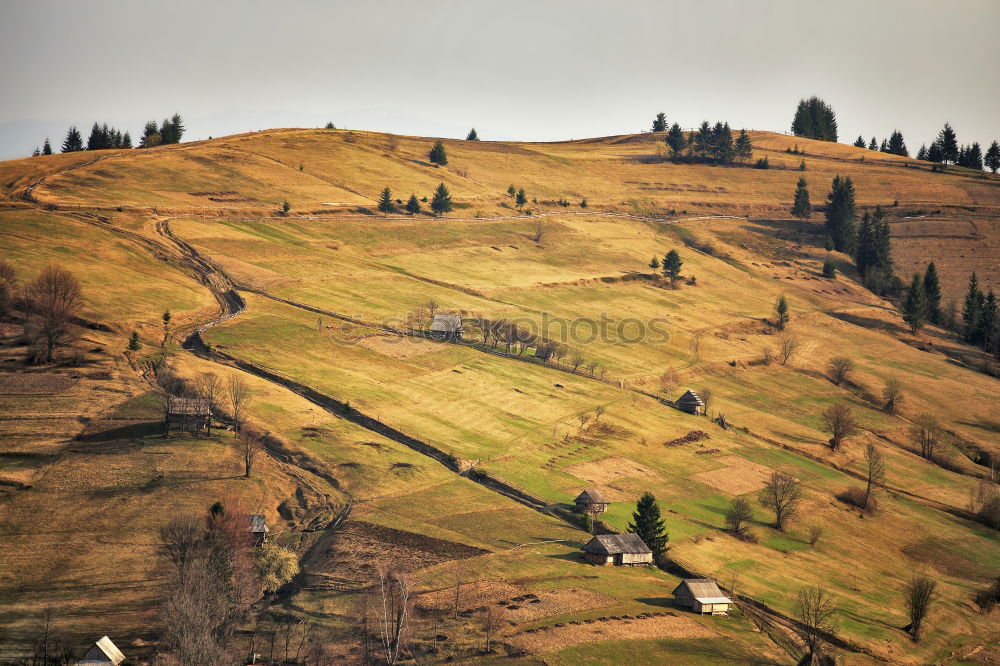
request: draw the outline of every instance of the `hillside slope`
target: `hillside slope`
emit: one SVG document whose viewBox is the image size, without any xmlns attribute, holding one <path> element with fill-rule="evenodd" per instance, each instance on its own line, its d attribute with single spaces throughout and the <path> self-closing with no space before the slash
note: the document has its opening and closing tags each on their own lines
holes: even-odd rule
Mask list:
<svg viewBox="0 0 1000 666">
<path fill-rule="evenodd" d="M 64 610 L 60 624 L 79 637 L 101 630 L 92 614 L 76 610 L 81 589 L 40 570 L 24 578 L 25 559 L 58 537 L 29 523 L 41 506 L 56 505 L 65 523 L 84 505 L 147 549 L 141 558 L 92 550 L 62 565 L 76 577 L 103 557 L 116 563 L 91 584 L 113 586 L 120 571 L 153 584 L 123 598 L 144 614 L 115 617 L 124 636 L 148 638 L 156 590 L 148 546 L 171 513 L 234 492 L 260 508 L 304 556 L 306 579 L 274 606 L 317 621 L 341 650 L 374 560 L 403 562 L 419 584 L 425 608 L 456 574 L 478 587 L 470 607 L 531 594 L 554 600 L 537 613 L 512 613 L 503 640 L 529 663 L 563 663 L 588 642 L 594 655 L 616 660 L 640 647 L 652 664 L 687 650 L 701 663 L 790 661 L 798 649 L 780 626 L 760 635 L 742 613 L 723 621 L 694 617 L 653 631 L 614 625 L 623 642 L 555 630 L 554 625 L 661 612 L 677 579 L 672 574 L 588 567 L 576 554 L 585 534 L 550 515 L 586 487 L 598 487 L 612 502 L 607 524 L 624 531 L 638 495 L 652 490 L 664 508 L 675 567 L 717 579 L 765 607 L 766 622 L 785 623 L 801 586 L 822 585 L 839 603 L 836 648 L 858 664 L 874 658 L 906 663 L 946 660 L 996 639 L 996 627 L 968 601 L 1000 568 L 998 533 L 969 519 L 968 498 L 990 471 L 972 459 L 1000 455 L 998 381 L 963 364 L 977 356 L 936 328 L 912 337 L 891 305 L 858 286 L 848 257 L 836 255 L 840 276 L 822 278 L 823 224 L 786 218 L 796 179 L 805 174 L 817 204 L 836 173 L 853 177 L 860 205 L 888 205 L 901 274 L 936 259 L 948 298 L 959 298 L 968 270 L 976 269 L 986 286 L 1000 286 L 995 233 L 1000 212 L 1000 179 L 957 169 L 932 174 L 924 164 L 862 149 L 754 132 L 755 157 L 768 156 L 772 169 L 677 164 L 661 159 L 652 134 L 546 144 L 446 141 L 448 167 L 427 164 L 431 139 L 329 130 L 274 130 L 158 149 L 19 160 L 1 164 L 0 232 L 7 255 L 25 281 L 51 260 L 68 266 L 84 283 L 87 319 L 107 325 L 95 380 L 140 401 L 149 388 L 135 372 L 165 353 L 181 374 L 239 372 L 254 377 L 253 415 L 279 442 L 261 476 L 247 483 L 226 470 L 238 462 L 224 435 L 209 443 L 162 439 L 153 428 L 121 434 L 89 425 L 78 445 L 71 425 L 44 451 L 29 427 L 16 445 L 26 456 L 5 455 L 0 476 L 31 480 L 32 487 L 6 494 L 8 571 L 0 583 L 11 656 L 24 648 L 43 597 Z M 431 310 L 518 324 L 568 348 L 564 358 L 542 363 L 527 348 L 434 342 L 421 335 Z M 724 511 L 733 497 L 753 499 L 770 471 L 782 471 L 802 481 L 805 498 L 799 518 L 786 533 L 775 530 L 764 508 L 754 506 L 755 545 L 725 533 Z M 942 596 L 920 645 L 908 640 L 899 590 L 914 571 L 935 576 Z M 441 181 L 450 188 L 457 209 L 445 218 L 366 215 L 385 186 L 398 198 L 429 196 Z M 865 516 L 836 498 L 860 479 L 869 442 L 886 456 L 888 475 L 878 514 Z M 933 413 L 948 433 L 946 468 L 921 459 L 909 433 L 912 418 Z M 327 544 L 326 534 L 302 532 L 304 516 L 317 507 L 359 501 L 349 531 Z M 201 334 L 211 351 L 197 357 L 178 348 L 189 332 L 219 315 L 217 301 L 230 287 L 241 293 L 247 308 Z M 834 402 L 852 406 L 861 430 L 833 453 L 820 414 Z M 726 413 L 731 430 L 663 404 L 685 388 L 712 392 L 711 414 Z M 682 254 L 684 280 L 674 289 L 645 265 L 673 248 Z M 151 495 L 165 469 L 145 461 L 162 453 L 191 473 Z M 825 375 L 828 360 L 847 355 L 857 366 L 850 382 L 836 387 Z M 894 378 L 907 395 L 900 414 L 881 410 L 881 388 Z M 109 484 L 73 470 L 100 466 L 110 452 L 122 474 Z M 957 228 L 948 251 L 963 261 L 941 261 L 926 238 Z M 777 332 L 768 320 L 783 293 L 794 314 L 786 332 Z M 178 323 L 173 341 L 159 351 L 159 313 L 169 307 Z M 145 507 L 143 522 L 99 504 L 107 496 Z M 785 364 L 761 359 L 791 336 L 798 350 Z M 508 185 L 528 190 L 530 217 L 516 212 Z M 139 329 L 148 346 L 139 354 L 122 354 L 129 332 Z M 5 382 L 22 376 L 12 336 Z M 12 403 L 27 423 L 39 402 Z M 540 643 L 525 632 L 541 627 L 555 638 Z M 124 407 L 112 401 L 101 407 L 108 422 Z M 679 378 L 665 386 L 660 377 L 670 367 Z M 812 526 L 823 527 L 822 539 L 810 545 Z M 134 421 L 151 424 L 156 416 L 147 410 Z"/>
</svg>

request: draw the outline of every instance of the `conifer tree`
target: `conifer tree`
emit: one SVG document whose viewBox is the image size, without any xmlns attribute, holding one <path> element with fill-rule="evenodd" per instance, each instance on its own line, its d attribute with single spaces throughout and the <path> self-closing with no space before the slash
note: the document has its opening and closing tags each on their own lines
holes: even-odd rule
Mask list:
<svg viewBox="0 0 1000 666">
<path fill-rule="evenodd" d="M 75 126 L 71 126 L 63 143 L 61 149 L 62 153 L 81 151 L 83 150 L 83 143 L 82 136 Z"/>
<path fill-rule="evenodd" d="M 699 128 L 696 132 L 692 144 L 694 150 L 699 157 L 704 158 L 711 152 L 713 145 L 713 135 L 712 128 L 707 121 L 703 121 Z"/>
<path fill-rule="evenodd" d="M 878 149 L 878 144 L 876 139 L 877 138 L 873 136 L 870 141 L 868 145 L 868 149 L 874 151 Z"/>
<path fill-rule="evenodd" d="M 978 342 L 985 350 L 996 352 L 994 345 L 997 339 L 998 317 L 998 306 L 996 296 L 992 288 L 985 297 L 980 313 L 979 321 L 977 326 Z"/>
<path fill-rule="evenodd" d="M 42 155 L 52 155 L 53 151 L 48 137 L 46 137 L 41 151 Z"/>
<path fill-rule="evenodd" d="M 429 158 L 432 163 L 439 165 L 446 165 L 448 162 L 444 145 L 442 141 L 438 140 L 429 152 Z"/>
<path fill-rule="evenodd" d="M 515 203 L 518 209 L 522 208 L 526 204 L 528 200 L 525 189 L 523 187 L 518 190 L 515 199 Z"/>
<path fill-rule="evenodd" d="M 994 174 L 1000 169 L 1000 146 L 997 141 L 994 140 L 989 147 L 986 153 L 984 162 L 986 167 Z"/>
<path fill-rule="evenodd" d="M 140 148 L 151 147 L 159 145 L 162 143 L 162 138 L 159 133 L 159 129 L 155 120 L 150 120 L 145 123 L 142 136 L 139 146 Z"/>
<path fill-rule="evenodd" d="M 752 142 L 748 134 L 745 129 L 741 129 L 736 141 L 735 148 L 735 155 L 741 164 L 752 158 L 753 151 Z"/>
<path fill-rule="evenodd" d="M 888 153 L 904 157 L 909 157 L 909 153 L 902 134 L 899 130 L 893 130 L 888 142 Z"/>
<path fill-rule="evenodd" d="M 125 149 L 132 149 L 133 146 L 129 131 L 125 131 L 122 136 L 122 140 L 121 143 L 120 148 Z"/>
<path fill-rule="evenodd" d="M 968 290 L 964 300 L 962 314 L 965 329 L 964 333 L 966 341 L 974 344 L 978 342 L 978 328 L 981 318 L 981 313 L 985 303 L 985 298 L 981 290 L 979 289 L 978 278 L 974 271 L 970 274 Z"/>
<path fill-rule="evenodd" d="M 467 136 L 465 140 L 472 141 L 478 141 L 480 140 L 475 128 L 473 126 Z"/>
<path fill-rule="evenodd" d="M 672 283 L 676 281 L 680 275 L 681 269 L 683 263 L 678 252 L 672 248 L 665 256 L 662 263 L 662 268 L 664 275 L 668 277 Z"/>
<path fill-rule="evenodd" d="M 903 319 L 911 327 L 911 333 L 915 333 L 923 326 L 926 316 L 927 304 L 924 296 L 922 279 L 919 273 L 914 273 L 907 294 L 905 301 L 902 307 Z"/>
<path fill-rule="evenodd" d="M 956 162 L 958 158 L 958 146 L 956 133 L 947 121 L 939 134 L 936 142 L 939 146 L 941 151 L 941 161 L 948 162 Z"/>
<path fill-rule="evenodd" d="M 659 112 L 656 116 L 652 124 L 652 132 L 663 132 L 667 130 L 667 123 L 665 113 Z"/>
<path fill-rule="evenodd" d="M 806 178 L 800 177 L 798 181 L 794 195 L 794 201 L 791 213 L 794 216 L 803 219 L 807 219 L 811 217 L 811 208 Z"/>
<path fill-rule="evenodd" d="M 670 128 L 665 140 L 667 145 L 669 146 L 673 154 L 673 159 L 676 161 L 686 146 L 686 138 L 680 126 L 675 122 Z"/>
<path fill-rule="evenodd" d="M 650 548 L 655 558 L 661 556 L 665 550 L 668 537 L 658 504 L 651 493 L 645 492 L 638 501 L 632 516 L 632 521 L 628 526 L 629 532 L 635 533 Z"/>
<path fill-rule="evenodd" d="M 925 144 L 922 144 L 916 155 L 916 159 L 923 161 L 928 161 L 928 152 Z"/>
<path fill-rule="evenodd" d="M 833 240 L 835 248 L 839 251 L 849 253 L 853 250 L 855 235 L 855 191 L 850 177 L 841 178 L 838 174 L 833 180 L 831 191 L 827 197 L 828 203 L 826 210 L 826 223 L 827 231 Z"/>
<path fill-rule="evenodd" d="M 888 153 L 889 152 L 888 148 L 888 144 L 886 139 L 883 139 L 881 143 L 879 148 L 880 152 L 884 153 Z"/>
<path fill-rule="evenodd" d="M 855 262 L 859 273 L 863 280 L 870 267 L 877 265 L 877 260 L 875 246 L 875 232 L 870 212 L 865 210 L 858 225 L 857 230 L 854 254 Z"/>
<path fill-rule="evenodd" d="M 887 277 L 892 275 L 893 271 L 893 264 L 891 244 L 891 235 L 887 216 L 881 206 L 876 206 L 872 218 L 872 222 L 874 234 L 874 250 L 875 264 L 883 273 Z"/>
<path fill-rule="evenodd" d="M 983 160 L 981 148 L 979 142 L 973 142 L 968 148 L 966 152 L 965 163 L 965 167 L 981 171 L 983 168 Z"/>
<path fill-rule="evenodd" d="M 853 145 L 860 148 L 865 148 L 866 144 L 862 136 L 860 134 Z"/>
<path fill-rule="evenodd" d="M 419 213 L 421 209 L 420 203 L 415 194 L 416 193 L 412 193 L 406 204 L 406 209 L 408 213 L 414 214 Z"/>
<path fill-rule="evenodd" d="M 927 319 L 931 322 L 937 324 L 941 324 L 941 312 L 940 308 L 941 294 L 939 280 L 934 261 L 927 265 L 923 279 L 923 287 L 927 308 Z"/>
<path fill-rule="evenodd" d="M 184 133 L 185 129 L 183 125 L 181 117 L 179 114 L 175 113 L 171 118 L 170 123 L 172 130 L 172 143 L 179 143 Z"/>
<path fill-rule="evenodd" d="M 90 135 L 88 138 L 86 149 L 89 150 L 97 150 L 105 148 L 105 136 L 102 132 L 101 127 L 95 122 L 92 127 Z"/>
<path fill-rule="evenodd" d="M 439 215 L 452 211 L 452 202 L 450 194 L 443 181 L 435 191 L 431 203 L 431 208 L 434 213 Z"/>
<path fill-rule="evenodd" d="M 659 259 L 654 255 L 648 265 L 654 272 L 658 270 L 661 266 Z"/>
<path fill-rule="evenodd" d="M 936 140 L 935 140 L 928 149 L 927 154 L 927 161 L 935 163 L 943 163 L 943 154 L 940 143 Z"/>
<path fill-rule="evenodd" d="M 513 197 L 517 196 L 516 195 L 517 189 L 514 184 L 510 184 L 508 188 L 507 187 L 507 192 L 508 196 Z"/>
<path fill-rule="evenodd" d="M 733 160 L 735 152 L 733 142 L 732 132 L 728 122 L 724 123 L 717 123 L 713 129 L 713 149 L 714 157 L 721 163 L 725 164 L 729 163 Z"/>
<path fill-rule="evenodd" d="M 832 108 L 821 99 L 815 96 L 808 99 L 800 100 L 791 127 L 793 134 L 800 136 L 827 141 L 836 142 L 838 137 L 837 123 L 835 114 Z"/>
<path fill-rule="evenodd" d="M 387 186 L 382 190 L 378 204 L 377 209 L 384 214 L 388 214 L 396 212 L 396 208 L 391 196 L 391 189 Z"/>
<path fill-rule="evenodd" d="M 37 157 L 42 155 L 40 148 L 36 146 L 33 151 L 32 153 L 32 157 Z"/>
</svg>

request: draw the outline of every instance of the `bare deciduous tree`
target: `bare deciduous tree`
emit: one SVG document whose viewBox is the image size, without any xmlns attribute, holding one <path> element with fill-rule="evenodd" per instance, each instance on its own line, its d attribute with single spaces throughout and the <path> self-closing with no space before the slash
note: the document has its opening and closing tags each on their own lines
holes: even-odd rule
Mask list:
<svg viewBox="0 0 1000 666">
<path fill-rule="evenodd" d="M 234 426 L 236 432 L 240 431 L 246 423 L 249 405 L 252 395 L 248 385 L 241 375 L 233 373 L 229 378 L 227 389 L 229 405 Z"/>
<path fill-rule="evenodd" d="M 428 299 L 422 306 L 429 312 L 431 319 L 433 317 L 440 306 L 434 299 Z"/>
<path fill-rule="evenodd" d="M 237 430 L 234 440 L 237 448 L 243 460 L 245 469 L 245 478 L 251 479 L 253 464 L 262 448 L 262 435 L 256 428 L 244 426 L 242 429 Z"/>
<path fill-rule="evenodd" d="M 816 525 L 810 526 L 809 538 L 809 542 L 811 546 L 815 546 L 820 540 L 823 534 L 823 527 Z"/>
<path fill-rule="evenodd" d="M 569 356 L 568 361 L 569 365 L 571 365 L 575 374 L 579 367 L 584 361 L 584 357 L 578 352 L 574 352 Z"/>
<path fill-rule="evenodd" d="M 891 415 L 897 414 L 904 401 L 905 396 L 902 390 L 902 383 L 898 380 L 894 378 L 886 381 L 883 391 L 883 407 L 885 411 Z"/>
<path fill-rule="evenodd" d="M 179 570 L 184 568 L 189 561 L 193 558 L 203 542 L 205 532 L 203 519 L 193 514 L 177 514 L 164 526 L 159 529 L 160 539 L 159 553 Z"/>
<path fill-rule="evenodd" d="M 380 647 L 387 666 L 391 666 L 399 660 L 405 647 L 410 619 L 410 584 L 407 575 L 380 564 L 377 570 L 378 579 L 376 583 L 380 607 L 378 613 Z"/>
<path fill-rule="evenodd" d="M 44 362 L 52 363 L 55 349 L 70 342 L 76 329 L 73 323 L 83 303 L 80 284 L 70 272 L 56 265 L 50 265 L 43 269 L 40 275 L 27 286 L 25 293 L 25 328 L 33 344 L 44 349 Z"/>
<path fill-rule="evenodd" d="M 668 399 L 671 399 L 672 392 L 678 385 L 680 381 L 678 371 L 673 367 L 669 367 L 660 375 L 659 380 L 661 385 L 668 395 Z"/>
<path fill-rule="evenodd" d="M 692 356 L 696 360 L 700 359 L 700 354 L 703 338 L 703 331 L 694 331 L 690 340 L 689 344 Z"/>
<path fill-rule="evenodd" d="M 216 373 L 210 372 L 198 373 L 194 381 L 194 389 L 198 397 L 207 400 L 212 408 L 217 408 L 221 401 L 223 387 L 221 379 Z"/>
<path fill-rule="evenodd" d="M 796 601 L 796 614 L 801 622 L 806 634 L 806 641 L 810 654 L 814 657 L 818 654 L 823 636 L 830 634 L 834 631 L 835 627 L 833 616 L 837 609 L 836 605 L 831 597 L 820 586 L 805 588 L 799 591 Z"/>
<path fill-rule="evenodd" d="M 530 239 L 537 243 L 541 240 L 545 232 L 545 228 L 544 223 L 542 219 L 538 219 L 535 223 L 533 232 Z"/>
<path fill-rule="evenodd" d="M 787 474 L 774 471 L 761 492 L 760 503 L 766 508 L 772 509 L 775 513 L 775 527 L 780 531 L 784 531 L 786 524 L 796 516 L 801 498 L 801 490 L 799 482 Z"/>
<path fill-rule="evenodd" d="M 483 609 L 482 614 L 485 648 L 485 652 L 490 652 L 492 648 L 492 642 L 496 633 L 499 629 L 502 623 L 504 616 L 504 608 L 499 606 L 489 604 Z"/>
<path fill-rule="evenodd" d="M 879 450 L 870 442 L 866 448 L 864 456 L 866 464 L 866 487 L 864 501 L 866 511 L 873 512 L 876 506 L 875 497 L 876 492 L 885 484 L 886 471 L 884 458 Z"/>
<path fill-rule="evenodd" d="M 583 412 L 577 415 L 577 419 L 579 420 L 581 429 L 585 429 L 587 424 L 590 420 L 590 416 L 589 413 Z"/>
<path fill-rule="evenodd" d="M 17 286 L 17 281 L 15 269 L 12 265 L 2 258 L 0 258 L 0 317 L 4 317 L 9 313 Z"/>
<path fill-rule="evenodd" d="M 730 531 L 735 535 L 742 538 L 746 536 L 748 529 L 746 524 L 752 516 L 752 509 L 749 502 L 746 499 L 737 497 L 733 499 L 725 515 L 725 521 Z"/>
<path fill-rule="evenodd" d="M 798 351 L 800 347 L 800 343 L 797 337 L 793 335 L 787 334 L 782 336 L 779 342 L 779 355 L 782 365 L 787 365 Z"/>
<path fill-rule="evenodd" d="M 607 409 L 605 405 L 597 405 L 594 410 L 595 415 L 594 419 L 597 423 L 600 419 L 600 417 L 606 413 Z"/>
<path fill-rule="evenodd" d="M 855 364 L 850 358 L 843 356 L 837 356 L 829 360 L 828 367 L 831 377 L 835 385 L 839 386 L 849 379 L 849 375 L 855 368 Z"/>
<path fill-rule="evenodd" d="M 698 394 L 701 398 L 704 405 L 704 412 L 706 416 L 709 415 L 710 406 L 711 406 L 713 397 L 713 393 L 711 389 L 707 387 L 703 387 L 699 390 Z"/>
<path fill-rule="evenodd" d="M 909 631 L 914 641 L 919 641 L 923 623 L 933 603 L 938 597 L 936 590 L 936 582 L 927 576 L 919 575 L 914 575 L 904 588 L 904 600 L 908 617 L 910 620 Z"/>
<path fill-rule="evenodd" d="M 837 451 L 842 443 L 843 439 L 849 436 L 855 432 L 857 428 L 857 424 L 854 418 L 852 409 L 848 406 L 842 403 L 838 403 L 829 406 L 823 413 L 822 416 L 828 430 L 831 432 L 832 436 L 829 441 L 830 447 L 833 451 Z"/>
<path fill-rule="evenodd" d="M 938 420 L 933 416 L 929 414 L 922 414 L 914 419 L 913 424 L 910 430 L 911 436 L 919 447 L 921 456 L 928 460 L 934 460 L 935 452 L 939 442 L 941 430 Z"/>
<path fill-rule="evenodd" d="M 387 146 L 389 151 L 393 152 L 397 150 L 399 145 L 399 136 L 394 134 L 389 134 L 387 137 Z"/>
<path fill-rule="evenodd" d="M 765 366 L 769 366 L 773 362 L 774 358 L 774 350 L 769 346 L 765 346 L 762 351 L 762 361 Z"/>
</svg>

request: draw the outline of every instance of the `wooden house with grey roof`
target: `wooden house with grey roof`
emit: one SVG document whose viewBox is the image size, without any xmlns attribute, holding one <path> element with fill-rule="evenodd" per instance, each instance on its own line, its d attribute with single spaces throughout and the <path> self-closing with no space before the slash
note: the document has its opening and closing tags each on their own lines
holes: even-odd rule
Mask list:
<svg viewBox="0 0 1000 666">
<path fill-rule="evenodd" d="M 438 313 L 433 316 L 430 330 L 430 334 L 432 338 L 444 340 L 455 340 L 459 338 L 463 331 L 462 317 L 458 314 Z"/>
<path fill-rule="evenodd" d="M 169 436 L 171 431 L 192 432 L 197 435 L 203 431 L 207 434 L 211 435 L 211 418 L 212 414 L 210 401 L 206 399 L 174 396 L 168 396 L 167 401 L 165 418 L 166 426 L 166 432 Z"/>
<path fill-rule="evenodd" d="M 574 501 L 574 511 L 577 513 L 590 514 L 592 515 L 607 512 L 608 501 L 595 489 L 586 489 L 578 495 Z"/>
<path fill-rule="evenodd" d="M 684 394 L 680 396 L 674 404 L 678 409 L 687 413 L 698 415 L 699 414 L 704 414 L 705 409 L 705 405 L 702 399 L 695 393 L 691 390 L 687 390 Z"/>
<path fill-rule="evenodd" d="M 115 645 L 108 636 L 103 636 L 90 649 L 81 660 L 76 662 L 77 666 L 118 666 L 125 661 L 125 656 Z"/>
<path fill-rule="evenodd" d="M 732 604 L 732 600 L 725 596 L 716 583 L 710 579 L 684 579 L 673 591 L 676 604 L 680 606 L 690 608 L 697 613 L 718 615 L 726 614 Z"/>
<path fill-rule="evenodd" d="M 625 534 L 610 534 L 594 536 L 583 548 L 585 560 L 592 564 L 606 566 L 640 566 L 652 564 L 652 552 L 639 536 L 633 533 Z"/>
<path fill-rule="evenodd" d="M 266 523 L 264 514 L 249 514 L 251 541 L 254 546 L 261 546 L 264 542 L 269 529 Z"/>
</svg>

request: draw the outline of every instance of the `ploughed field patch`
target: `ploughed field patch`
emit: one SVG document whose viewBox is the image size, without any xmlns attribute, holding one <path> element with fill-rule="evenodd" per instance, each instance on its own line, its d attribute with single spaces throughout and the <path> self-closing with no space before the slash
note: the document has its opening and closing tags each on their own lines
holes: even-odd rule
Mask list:
<svg viewBox="0 0 1000 666">
<path fill-rule="evenodd" d="M 414 571 L 448 561 L 474 557 L 485 554 L 489 551 L 460 543 L 364 522 L 352 520 L 327 538 L 322 540 L 303 563 L 310 579 L 309 585 L 339 590 L 352 590 L 366 587 L 374 582 L 379 567 L 383 566 L 403 571 Z"/>
<path fill-rule="evenodd" d="M 716 632 L 690 618 L 669 612 L 660 612 L 637 616 L 611 617 L 561 623 L 536 629 L 530 629 L 507 638 L 505 642 L 530 653 L 548 652 L 579 644 L 615 640 L 646 640 L 670 638 L 712 638 L 717 636 Z"/>
<path fill-rule="evenodd" d="M 740 456 L 732 455 L 725 455 L 713 459 L 725 466 L 718 469 L 696 473 L 690 477 L 694 480 L 733 495 L 738 495 L 757 491 L 763 488 L 773 472 L 771 468 L 748 460 Z"/>
</svg>

